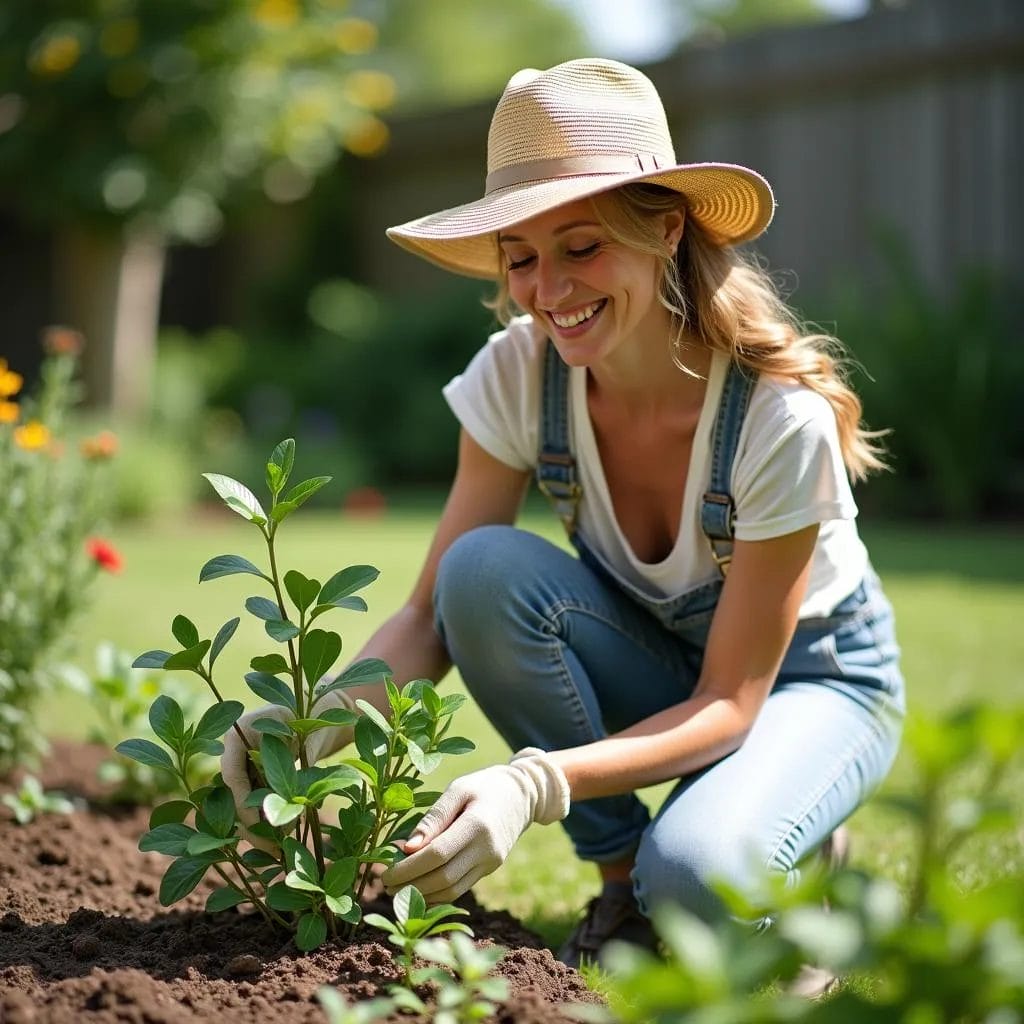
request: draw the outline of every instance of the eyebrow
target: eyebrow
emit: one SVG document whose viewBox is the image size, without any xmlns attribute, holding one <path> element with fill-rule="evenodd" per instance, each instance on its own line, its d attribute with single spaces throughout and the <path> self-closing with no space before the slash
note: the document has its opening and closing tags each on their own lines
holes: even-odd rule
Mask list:
<svg viewBox="0 0 1024 1024">
<path fill-rule="evenodd" d="M 553 234 L 557 236 L 579 227 L 599 227 L 598 222 L 586 220 L 577 220 L 561 225 L 554 229 Z M 524 242 L 523 238 L 519 236 L 508 234 L 499 234 L 498 243 L 511 242 Z"/>
</svg>

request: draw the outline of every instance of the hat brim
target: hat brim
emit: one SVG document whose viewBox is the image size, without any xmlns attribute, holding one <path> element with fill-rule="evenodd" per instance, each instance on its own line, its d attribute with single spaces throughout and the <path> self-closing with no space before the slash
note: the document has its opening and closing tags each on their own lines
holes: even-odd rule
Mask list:
<svg viewBox="0 0 1024 1024">
<path fill-rule="evenodd" d="M 647 183 L 661 185 L 686 195 L 688 213 L 721 244 L 738 244 L 755 238 L 768 227 L 774 212 L 774 199 L 770 185 L 760 174 L 739 165 L 719 163 L 684 164 L 655 173 L 579 175 L 526 183 L 499 189 L 478 200 L 429 215 L 388 229 L 387 236 L 401 247 L 445 269 L 463 275 L 493 280 L 502 273 L 494 233 L 561 205 L 598 194 L 626 184 Z"/>
</svg>

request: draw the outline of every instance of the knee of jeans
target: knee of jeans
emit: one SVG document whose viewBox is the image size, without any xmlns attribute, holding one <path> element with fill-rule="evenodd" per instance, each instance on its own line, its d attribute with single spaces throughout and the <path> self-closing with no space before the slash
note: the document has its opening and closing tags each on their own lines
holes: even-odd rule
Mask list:
<svg viewBox="0 0 1024 1024">
<path fill-rule="evenodd" d="M 764 890 L 764 884 L 769 872 L 779 870 L 768 844 L 751 835 L 749 828 L 724 826 L 712 827 L 696 825 L 682 832 L 656 820 L 647 830 L 638 849 L 633 875 L 635 891 L 641 909 L 648 915 L 659 905 L 674 904 L 707 921 L 718 920 L 728 911 L 716 886 L 721 884 L 757 903 Z"/>
</svg>

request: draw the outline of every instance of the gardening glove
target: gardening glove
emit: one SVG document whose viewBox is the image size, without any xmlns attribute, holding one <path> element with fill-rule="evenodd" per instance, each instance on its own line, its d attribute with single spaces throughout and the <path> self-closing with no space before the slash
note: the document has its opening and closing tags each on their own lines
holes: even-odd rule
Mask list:
<svg viewBox="0 0 1024 1024">
<path fill-rule="evenodd" d="M 242 715 L 237 723 L 249 743 L 244 747 L 236 729 L 232 728 L 223 737 L 224 749 L 221 759 L 221 776 L 234 798 L 243 837 L 254 846 L 276 855 L 277 851 L 273 844 L 249 832 L 246 827 L 260 821 L 260 809 L 243 805 L 252 791 L 253 783 L 249 773 L 251 763 L 247 750 L 259 748 L 261 734 L 251 729 L 251 725 L 260 718 L 269 718 L 284 722 L 289 721 L 295 717 L 289 709 L 275 704 L 268 704 Z M 309 735 L 306 742 L 307 756 L 311 765 L 332 754 L 352 741 L 354 726 L 336 726 L 317 730 Z M 356 711 L 353 701 L 344 691 L 334 690 L 315 700 L 309 717 L 314 718 L 330 709 L 339 708 Z"/>
<path fill-rule="evenodd" d="M 564 773 L 541 749 L 529 747 L 515 754 L 509 764 L 489 767 L 454 780 L 420 822 L 404 846 L 407 857 L 385 872 L 382 879 L 390 895 L 409 883 L 415 886 L 429 903 L 450 902 L 471 888 L 479 879 L 499 868 L 515 843 L 531 823 L 548 824 L 565 819 L 570 807 L 570 789 Z"/>
</svg>

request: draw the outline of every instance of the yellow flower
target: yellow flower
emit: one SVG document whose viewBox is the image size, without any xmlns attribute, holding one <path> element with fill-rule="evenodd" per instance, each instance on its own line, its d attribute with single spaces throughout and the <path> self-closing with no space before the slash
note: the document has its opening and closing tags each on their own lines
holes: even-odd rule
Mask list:
<svg viewBox="0 0 1024 1024">
<path fill-rule="evenodd" d="M 30 64 L 34 72 L 45 77 L 59 77 L 71 69 L 78 61 L 81 54 L 81 43 L 76 36 L 66 33 L 52 35 L 35 50 L 30 60 Z"/>
<path fill-rule="evenodd" d="M 17 422 L 20 410 L 17 403 L 0 400 L 0 424 L 9 424 Z"/>
<path fill-rule="evenodd" d="M 18 393 L 22 386 L 23 382 L 22 376 L 8 369 L 8 365 L 5 359 L 0 359 L 0 399 L 6 399 Z"/>
<path fill-rule="evenodd" d="M 374 48 L 377 43 L 378 31 L 375 24 L 362 18 L 346 18 L 339 22 L 333 31 L 334 43 L 341 52 L 348 54 L 360 54 L 368 52 Z"/>
<path fill-rule="evenodd" d="M 370 70 L 357 70 L 347 76 L 344 86 L 345 94 L 349 101 L 368 110 L 379 110 L 387 108 L 394 102 L 396 94 L 396 85 L 394 79 L 386 73 Z"/>
<path fill-rule="evenodd" d="M 261 0 L 253 14 L 254 19 L 266 29 L 281 29 L 290 27 L 299 19 L 300 13 L 295 0 Z"/>
<path fill-rule="evenodd" d="M 389 139 L 389 131 L 387 125 L 379 119 L 370 114 L 359 119 L 346 133 L 343 140 L 346 148 L 356 156 L 365 157 L 372 157 L 382 152 L 387 146 Z"/>
<path fill-rule="evenodd" d="M 44 424 L 37 420 L 32 420 L 27 423 L 16 428 L 14 432 L 14 440 L 18 446 L 27 451 L 34 451 L 39 450 L 47 446 L 50 440 L 50 431 Z"/>
</svg>

